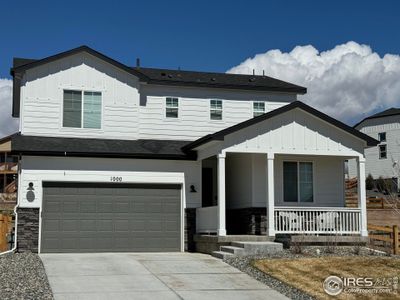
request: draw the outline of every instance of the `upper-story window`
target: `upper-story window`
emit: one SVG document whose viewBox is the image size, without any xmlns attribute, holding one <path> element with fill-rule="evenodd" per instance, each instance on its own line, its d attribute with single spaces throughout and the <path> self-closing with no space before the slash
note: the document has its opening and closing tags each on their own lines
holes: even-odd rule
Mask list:
<svg viewBox="0 0 400 300">
<path fill-rule="evenodd" d="M 379 158 L 382 159 L 386 159 L 387 157 L 387 145 L 379 145 Z"/>
<path fill-rule="evenodd" d="M 380 142 L 386 142 L 386 132 L 380 132 L 379 134 L 378 132 L 378 137 Z"/>
<path fill-rule="evenodd" d="M 72 90 L 64 90 L 63 99 L 63 127 L 76 128 L 85 128 L 100 129 L 101 127 L 102 96 L 101 92 L 86 91 Z"/>
<path fill-rule="evenodd" d="M 167 97 L 166 100 L 166 117 L 169 118 L 178 118 L 179 103 L 178 98 Z"/>
<path fill-rule="evenodd" d="M 265 113 L 265 102 L 264 102 L 257 101 L 253 102 L 253 117 L 256 117 Z"/>
<path fill-rule="evenodd" d="M 223 109 L 222 104 L 222 100 L 210 100 L 210 119 L 213 120 L 222 120 L 222 113 Z"/>
</svg>

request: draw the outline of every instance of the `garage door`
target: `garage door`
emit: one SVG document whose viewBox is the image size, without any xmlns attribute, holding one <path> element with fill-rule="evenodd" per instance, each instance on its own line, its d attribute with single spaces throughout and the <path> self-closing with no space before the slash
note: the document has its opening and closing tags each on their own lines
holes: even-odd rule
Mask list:
<svg viewBox="0 0 400 300">
<path fill-rule="evenodd" d="M 133 251 L 137 252 L 180 251 L 181 239 L 180 205 L 181 201 L 181 190 L 179 185 L 142 185 L 59 183 L 43 183 L 43 200 L 41 232 L 41 252 L 116 252 Z"/>
</svg>

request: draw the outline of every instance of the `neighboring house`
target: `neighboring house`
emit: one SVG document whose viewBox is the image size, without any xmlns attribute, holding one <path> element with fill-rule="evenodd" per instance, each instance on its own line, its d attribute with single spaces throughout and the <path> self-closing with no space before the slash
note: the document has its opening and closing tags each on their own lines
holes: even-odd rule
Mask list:
<svg viewBox="0 0 400 300">
<path fill-rule="evenodd" d="M 354 128 L 366 134 L 379 141 L 379 145 L 365 149 L 366 169 L 366 175 L 371 174 L 375 180 L 381 177 L 386 179 L 391 178 L 398 189 L 400 186 L 400 117 L 400 108 L 391 108 L 367 117 L 355 125 Z M 356 169 L 356 165 L 355 161 L 349 161 L 349 177 L 353 177 L 357 176 Z"/>
<path fill-rule="evenodd" d="M 16 203 L 17 180 L 18 168 L 18 157 L 11 155 L 11 143 L 12 135 L 0 138 L 0 210 L 11 210 Z"/>
<path fill-rule="evenodd" d="M 14 79 L 13 116 L 20 118 L 20 134 L 12 138 L 12 152 L 21 156 L 18 203 L 17 244 L 19 249 L 46 252 L 153 251 L 181 251 L 193 248 L 193 234 L 204 232 L 221 236 L 233 234 L 264 234 L 273 237 L 280 233 L 341 234 L 367 235 L 364 183 L 360 185 L 359 208 L 345 209 L 344 188 L 344 160 L 356 157 L 362 179 L 364 175 L 364 148 L 378 145 L 376 140 L 298 101 L 297 95 L 307 93 L 305 88 L 265 76 L 240 75 L 129 67 L 87 47 L 83 46 L 43 59 L 15 59 L 11 73 Z"/>
</svg>

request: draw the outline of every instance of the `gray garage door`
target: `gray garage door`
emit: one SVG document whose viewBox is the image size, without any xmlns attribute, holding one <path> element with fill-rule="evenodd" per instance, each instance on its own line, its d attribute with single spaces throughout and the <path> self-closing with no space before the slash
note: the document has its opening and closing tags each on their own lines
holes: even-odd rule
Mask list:
<svg viewBox="0 0 400 300">
<path fill-rule="evenodd" d="M 41 241 L 41 252 L 116 252 L 133 251 L 137 252 L 180 251 L 180 239 L 181 235 L 180 214 L 181 191 L 179 185 L 139 185 L 105 184 L 54 183 L 44 183 L 43 190 L 43 203 Z"/>
</svg>

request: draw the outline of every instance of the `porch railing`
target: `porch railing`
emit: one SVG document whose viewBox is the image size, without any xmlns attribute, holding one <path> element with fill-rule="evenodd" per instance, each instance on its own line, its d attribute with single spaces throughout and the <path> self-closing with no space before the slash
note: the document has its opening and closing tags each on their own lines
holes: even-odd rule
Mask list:
<svg viewBox="0 0 400 300">
<path fill-rule="evenodd" d="M 356 208 L 352 209 L 346 208 L 338 208 L 334 207 L 328 208 L 306 207 L 275 207 L 274 215 L 275 231 L 277 233 L 305 233 L 314 234 L 359 234 L 361 229 L 360 222 L 360 209 Z"/>
<path fill-rule="evenodd" d="M 217 232 L 218 224 L 218 206 L 211 206 L 209 207 L 204 207 L 196 208 L 196 231 L 199 233 L 215 233 Z"/>
</svg>

